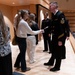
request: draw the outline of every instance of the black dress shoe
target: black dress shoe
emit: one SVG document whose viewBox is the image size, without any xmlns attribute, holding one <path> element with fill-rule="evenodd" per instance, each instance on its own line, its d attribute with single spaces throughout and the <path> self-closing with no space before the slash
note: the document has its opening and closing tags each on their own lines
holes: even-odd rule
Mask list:
<svg viewBox="0 0 75 75">
<path fill-rule="evenodd" d="M 66 59 L 66 57 L 61 57 L 61 59 Z"/>
<path fill-rule="evenodd" d="M 44 63 L 45 66 L 54 66 L 52 64 L 48 63 Z"/>
<path fill-rule="evenodd" d="M 21 68 L 21 66 L 13 66 L 17 69 Z"/>
<path fill-rule="evenodd" d="M 43 52 L 47 52 L 47 50 L 43 50 Z"/>
<path fill-rule="evenodd" d="M 48 52 L 49 54 L 53 52 Z"/>
<path fill-rule="evenodd" d="M 55 68 L 51 68 L 50 71 L 56 72 L 54 71 L 59 71 L 61 69 Z"/>
<path fill-rule="evenodd" d="M 20 70 L 23 72 L 25 72 L 30 70 L 32 69 L 28 67 L 24 70 Z"/>
</svg>

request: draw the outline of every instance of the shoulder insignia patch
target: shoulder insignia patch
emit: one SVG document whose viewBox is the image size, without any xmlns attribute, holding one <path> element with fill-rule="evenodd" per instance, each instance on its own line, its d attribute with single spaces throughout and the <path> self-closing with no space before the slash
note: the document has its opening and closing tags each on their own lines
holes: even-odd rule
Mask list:
<svg viewBox="0 0 75 75">
<path fill-rule="evenodd" d="M 64 18 L 62 18 L 60 22 L 62 24 L 66 23 L 65 22 Z"/>
</svg>

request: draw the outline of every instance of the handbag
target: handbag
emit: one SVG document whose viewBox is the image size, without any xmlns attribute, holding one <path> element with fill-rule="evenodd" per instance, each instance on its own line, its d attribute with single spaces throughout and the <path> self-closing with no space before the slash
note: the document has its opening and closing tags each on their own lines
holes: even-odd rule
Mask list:
<svg viewBox="0 0 75 75">
<path fill-rule="evenodd" d="M 16 35 L 15 35 L 12 41 L 12 45 L 17 45 L 17 39 Z"/>
<path fill-rule="evenodd" d="M 18 44 L 17 41 L 17 37 L 15 32 L 15 28 L 14 30 L 14 38 L 12 40 L 12 45 L 17 45 Z"/>
</svg>

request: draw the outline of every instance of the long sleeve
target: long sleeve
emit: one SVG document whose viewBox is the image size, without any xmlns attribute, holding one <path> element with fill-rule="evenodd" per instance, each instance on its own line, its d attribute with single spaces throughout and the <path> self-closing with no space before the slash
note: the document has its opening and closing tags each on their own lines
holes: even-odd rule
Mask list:
<svg viewBox="0 0 75 75">
<path fill-rule="evenodd" d="M 20 37 L 27 37 L 27 34 L 31 34 L 35 35 L 40 33 L 41 31 L 42 30 L 32 31 L 32 30 L 28 24 L 28 23 L 23 20 L 21 20 L 18 26 L 17 32 L 17 36 Z"/>
<path fill-rule="evenodd" d="M 65 33 L 65 24 L 64 26 L 65 22 L 65 17 L 63 13 L 62 12 L 59 16 L 59 26 L 58 39 L 59 41 L 64 39 Z"/>
<path fill-rule="evenodd" d="M 66 37 L 69 37 L 70 35 L 70 29 L 68 20 L 66 20 L 65 23 L 65 29 Z"/>
</svg>

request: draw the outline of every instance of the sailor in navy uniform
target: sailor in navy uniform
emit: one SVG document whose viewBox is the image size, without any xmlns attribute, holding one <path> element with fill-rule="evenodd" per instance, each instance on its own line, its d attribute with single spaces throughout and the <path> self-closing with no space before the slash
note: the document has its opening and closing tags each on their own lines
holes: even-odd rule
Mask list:
<svg viewBox="0 0 75 75">
<path fill-rule="evenodd" d="M 52 23 L 51 27 L 52 41 L 52 55 L 48 62 L 43 64 L 46 66 L 55 66 L 49 70 L 52 71 L 59 71 L 60 69 L 62 58 L 62 53 L 63 51 L 61 50 L 64 50 L 66 37 L 65 31 L 69 28 L 66 28 L 65 24 L 66 20 L 65 16 L 62 12 L 57 9 L 58 7 L 58 6 L 57 2 L 51 2 L 50 5 L 50 9 L 52 13 Z M 55 63 L 55 64 L 54 65 L 54 63 Z"/>
<path fill-rule="evenodd" d="M 51 19 L 48 18 L 48 13 L 47 11 L 44 15 L 44 19 L 42 20 L 42 24 L 41 29 L 44 29 L 43 37 L 44 43 L 44 48 L 43 52 L 44 52 L 48 51 L 48 47 L 49 49 L 49 53 L 51 53 L 52 48 L 51 47 L 51 43 L 50 36 L 48 36 L 49 32 L 48 28 L 47 27 L 51 26 Z"/>
</svg>

